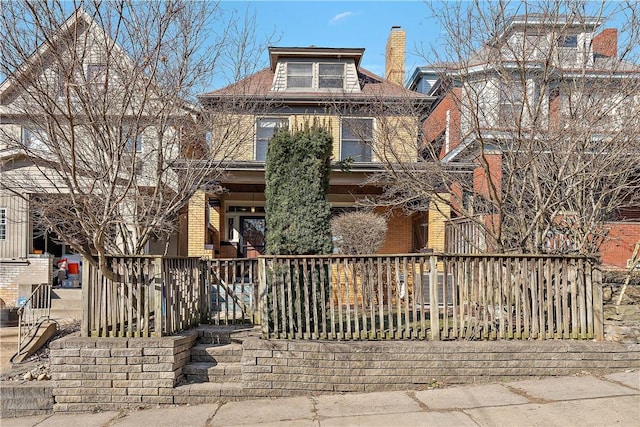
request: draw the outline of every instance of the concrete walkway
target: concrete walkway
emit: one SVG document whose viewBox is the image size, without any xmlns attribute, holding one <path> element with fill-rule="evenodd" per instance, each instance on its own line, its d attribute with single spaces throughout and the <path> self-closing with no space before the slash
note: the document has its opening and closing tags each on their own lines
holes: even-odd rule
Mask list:
<svg viewBox="0 0 640 427">
<path fill-rule="evenodd" d="M 128 411 L 65 415 L 59 414 L 0 420 L 1 427 L 20 426 L 59 427 L 76 426 L 80 427 L 167 426 L 576 426 L 640 426 L 640 371 L 614 373 L 601 378 L 588 375 L 455 387 L 422 391 L 403 391 L 252 400 L 190 406 L 176 406 Z"/>
</svg>

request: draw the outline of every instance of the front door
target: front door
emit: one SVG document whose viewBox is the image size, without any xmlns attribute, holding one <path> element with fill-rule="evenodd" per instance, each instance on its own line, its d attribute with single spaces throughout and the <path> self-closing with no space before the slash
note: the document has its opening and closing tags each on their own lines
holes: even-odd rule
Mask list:
<svg viewBox="0 0 640 427">
<path fill-rule="evenodd" d="M 247 216 L 242 216 L 240 219 L 240 228 L 242 247 L 241 245 L 242 256 L 248 258 L 255 258 L 259 255 L 265 253 L 265 245 L 266 221 L 265 217 Z"/>
</svg>

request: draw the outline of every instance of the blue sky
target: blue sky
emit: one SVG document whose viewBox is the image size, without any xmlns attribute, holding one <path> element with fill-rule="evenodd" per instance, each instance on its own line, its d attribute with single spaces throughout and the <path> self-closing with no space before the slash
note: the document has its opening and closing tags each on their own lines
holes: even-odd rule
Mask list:
<svg viewBox="0 0 640 427">
<path fill-rule="evenodd" d="M 386 43 L 391 27 L 397 25 L 406 30 L 407 36 L 407 53 L 406 72 L 411 72 L 416 66 L 425 65 L 426 60 L 414 54 L 421 42 L 428 48 L 432 42 L 437 42 L 437 37 L 440 31 L 435 22 L 429 18 L 430 11 L 423 1 L 232 1 L 226 0 L 222 5 L 224 9 L 234 9 L 243 14 L 247 9 L 255 13 L 259 34 L 257 36 L 274 33 L 279 39 L 276 46 L 308 46 L 350 48 L 366 48 L 361 66 L 379 75 L 384 74 L 384 59 Z M 267 58 L 265 53 L 264 60 L 266 66 Z"/>
</svg>

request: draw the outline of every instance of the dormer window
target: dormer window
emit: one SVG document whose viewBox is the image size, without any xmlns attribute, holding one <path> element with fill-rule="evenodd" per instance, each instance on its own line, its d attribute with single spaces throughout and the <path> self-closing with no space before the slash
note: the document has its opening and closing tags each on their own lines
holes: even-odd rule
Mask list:
<svg viewBox="0 0 640 427">
<path fill-rule="evenodd" d="M 310 90 L 325 89 L 344 89 L 345 83 L 345 66 L 343 63 L 305 62 L 295 62 L 291 61 L 286 63 L 286 75 L 287 89 L 306 89 Z"/>
<path fill-rule="evenodd" d="M 312 88 L 313 82 L 313 63 L 301 63 L 291 62 L 287 64 L 287 88 Z"/>
<path fill-rule="evenodd" d="M 335 88 L 342 89 L 344 86 L 344 64 L 318 63 L 319 76 L 318 87 L 321 88 Z"/>
</svg>

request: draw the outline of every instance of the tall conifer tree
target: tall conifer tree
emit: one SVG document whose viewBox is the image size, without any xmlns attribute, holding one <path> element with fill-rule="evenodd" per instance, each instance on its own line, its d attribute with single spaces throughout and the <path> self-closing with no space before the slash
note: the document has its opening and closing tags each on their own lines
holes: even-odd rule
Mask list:
<svg viewBox="0 0 640 427">
<path fill-rule="evenodd" d="M 291 133 L 284 129 L 277 132 L 269 143 L 266 162 L 266 177 L 267 253 L 289 255 L 323 254 L 332 253 L 332 244 L 330 225 L 331 212 L 327 194 L 329 186 L 330 160 L 332 149 L 332 138 L 329 132 L 315 123 L 311 125 L 307 122 L 303 128 Z"/>
</svg>

